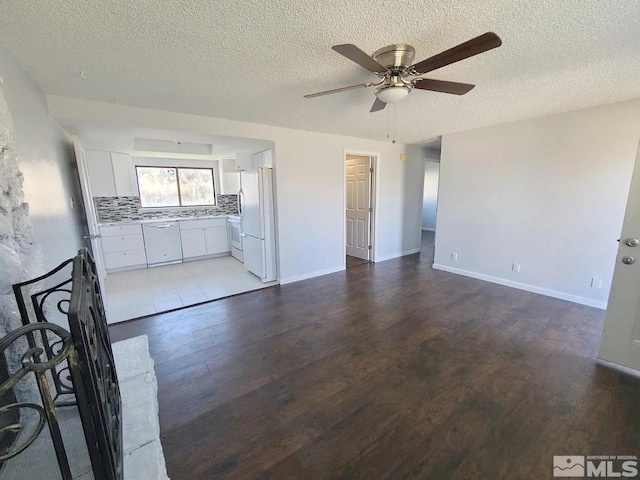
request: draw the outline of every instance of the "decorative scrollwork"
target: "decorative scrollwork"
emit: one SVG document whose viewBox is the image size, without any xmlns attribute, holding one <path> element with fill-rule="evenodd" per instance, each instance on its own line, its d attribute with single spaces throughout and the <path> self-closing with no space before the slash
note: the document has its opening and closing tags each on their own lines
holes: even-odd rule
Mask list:
<svg viewBox="0 0 640 480">
<path fill-rule="evenodd" d="M 15 372 L 0 385 L 0 395 L 2 395 L 11 389 L 15 385 L 29 372 L 43 372 L 53 369 L 58 365 L 68 358 L 72 345 L 70 334 L 64 329 L 56 324 L 46 323 L 38 323 L 23 326 L 11 332 L 0 341 L 0 354 L 2 354 L 19 338 L 23 336 L 28 336 L 33 332 L 37 331 L 42 332 L 51 331 L 60 337 L 63 345 L 59 352 L 51 358 L 46 361 L 40 361 L 39 357 L 41 356 L 44 350 L 40 347 L 34 346 L 28 349 L 22 356 L 22 367 Z"/>
<path fill-rule="evenodd" d="M 13 414 L 15 410 L 26 409 L 31 409 L 36 411 L 38 415 L 38 423 L 34 430 L 21 446 L 8 447 L 4 450 L 0 452 L 0 461 L 4 461 L 14 457 L 22 452 L 35 442 L 44 427 L 46 420 L 45 410 L 39 405 L 31 403 L 14 403 L 0 407 L 0 417 Z M 0 429 L 0 438 L 6 433 L 12 433 L 16 434 L 21 432 L 24 427 L 21 423 L 12 423 Z"/>
<path fill-rule="evenodd" d="M 0 452 L 0 463 L 21 453 L 36 441 L 47 422 L 61 475 L 64 480 L 72 480 L 71 470 L 55 407 L 70 404 L 57 401 L 61 394 L 75 394 L 76 404 L 81 420 L 94 475 L 102 480 L 122 480 L 122 433 L 121 400 L 115 366 L 95 264 L 88 251 L 82 249 L 75 258 L 62 264 L 52 272 L 37 279 L 14 285 L 14 291 L 24 325 L 0 340 L 0 357 L 11 346 L 13 355 L 18 352 L 20 360 L 10 373 L 6 367 L 0 373 L 0 397 L 6 394 L 9 399 L 0 409 L 0 435 L 11 439 L 10 447 Z M 52 287 L 30 295 L 32 308 L 28 310 L 21 288 L 31 286 L 70 264 L 74 265 L 71 278 Z M 12 388 L 29 373 L 35 377 L 42 404 L 17 402 Z M 53 294 L 67 294 L 65 299 L 55 299 L 55 308 L 68 318 L 70 331 L 47 321 L 45 303 L 53 304 Z M 37 410 L 38 421 L 27 424 L 33 429 L 24 441 L 25 426 L 21 421 L 20 408 Z M 53 378 L 56 394 L 52 395 L 49 377 Z M 13 344 L 22 337 L 27 341 Z M 35 321 L 31 321 L 29 314 L 35 314 Z"/>
<path fill-rule="evenodd" d="M 70 299 L 63 299 L 57 302 L 57 308 L 59 312 L 65 315 L 68 314 L 69 300 Z M 64 308 L 63 305 L 67 305 Z"/>
<path fill-rule="evenodd" d="M 85 249 L 74 259 L 73 270 L 73 285 L 69 309 L 69 321 L 78 363 L 85 368 L 75 369 L 73 365 L 74 358 L 70 358 L 71 370 L 75 386 L 82 385 L 76 389 L 79 411 L 84 424 L 93 426 L 89 451 L 94 468 L 106 472 L 108 479 L 122 479 L 122 434 L 121 399 L 108 330 L 94 261 Z"/>
<path fill-rule="evenodd" d="M 57 312 L 66 317 L 68 312 L 69 299 L 71 292 L 71 271 L 66 279 L 49 288 L 32 293 L 31 290 L 36 287 L 60 274 L 65 268 L 72 266 L 73 259 L 69 259 L 51 271 L 39 277 L 13 286 L 14 293 L 23 325 L 27 325 L 31 323 L 45 322 L 49 320 L 47 316 L 49 311 Z M 65 381 L 60 368 L 50 370 L 57 399 L 60 395 L 73 393 L 73 385 L 69 380 Z M 62 349 L 62 343 L 55 341 L 41 331 L 41 343 L 48 358 L 52 359 L 59 352 L 53 345 L 58 345 Z M 28 339 L 32 347 L 36 345 L 36 340 L 33 334 L 29 334 Z M 30 309 L 25 301 L 25 295 L 31 299 Z M 54 295 L 64 295 L 62 299 L 53 298 Z M 68 405 L 69 401 L 62 404 Z M 51 308 L 46 308 L 50 304 Z"/>
<path fill-rule="evenodd" d="M 57 384 L 62 387 L 62 394 L 68 393 L 72 393 L 74 392 L 71 374 L 69 366 L 66 366 L 58 370 L 54 370 L 53 373 L 57 379 Z"/>
</svg>

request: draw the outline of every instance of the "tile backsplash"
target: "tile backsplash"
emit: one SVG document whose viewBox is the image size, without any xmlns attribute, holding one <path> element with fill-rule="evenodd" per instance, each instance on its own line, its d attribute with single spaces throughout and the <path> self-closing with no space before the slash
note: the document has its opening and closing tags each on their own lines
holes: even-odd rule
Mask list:
<svg viewBox="0 0 640 480">
<path fill-rule="evenodd" d="M 158 218 L 173 218 L 177 217 L 184 218 L 207 215 L 213 215 L 238 214 L 238 195 L 227 195 L 219 194 L 217 197 L 217 205 L 208 207 L 178 208 L 157 209 L 153 208 L 141 208 L 139 197 L 130 196 L 122 197 L 94 197 L 94 201 L 99 221 L 103 222 L 131 221 Z"/>
</svg>

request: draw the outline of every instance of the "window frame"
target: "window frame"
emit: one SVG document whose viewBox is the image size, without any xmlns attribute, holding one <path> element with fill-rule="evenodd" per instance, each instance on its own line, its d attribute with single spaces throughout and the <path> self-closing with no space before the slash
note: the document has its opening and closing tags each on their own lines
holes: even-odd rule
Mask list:
<svg viewBox="0 0 640 480">
<path fill-rule="evenodd" d="M 141 209 L 151 209 L 155 210 L 162 209 L 185 208 L 204 208 L 217 206 L 217 198 L 216 189 L 215 172 L 213 167 L 199 167 L 167 165 L 135 165 L 137 187 L 140 200 Z M 142 196 L 138 172 L 139 168 L 175 169 L 176 173 L 176 180 L 179 205 L 163 206 L 142 206 Z M 182 205 L 182 194 L 180 184 L 180 169 L 195 170 L 209 170 L 211 174 L 213 194 L 213 204 L 189 205 Z"/>
</svg>

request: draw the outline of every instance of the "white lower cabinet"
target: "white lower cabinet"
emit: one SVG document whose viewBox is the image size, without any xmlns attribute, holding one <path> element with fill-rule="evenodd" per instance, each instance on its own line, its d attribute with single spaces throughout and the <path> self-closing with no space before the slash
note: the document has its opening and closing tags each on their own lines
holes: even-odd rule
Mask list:
<svg viewBox="0 0 640 480">
<path fill-rule="evenodd" d="M 105 267 L 108 270 L 132 267 L 146 267 L 147 261 L 145 251 L 143 248 L 142 250 L 129 251 L 106 253 L 104 253 Z"/>
<path fill-rule="evenodd" d="M 102 249 L 104 257 L 105 267 L 108 270 L 131 268 L 146 266 L 147 261 L 141 225 L 125 225 L 121 226 L 103 226 L 99 228 L 101 236 Z"/>
<path fill-rule="evenodd" d="M 145 233 L 143 237 L 143 226 L 139 224 L 113 225 L 100 226 L 102 248 L 105 266 L 106 270 L 119 270 L 139 268 L 162 262 L 180 260 L 180 245 L 177 241 L 177 237 L 169 234 L 176 231 L 178 222 L 181 247 L 181 258 L 186 259 L 231 253 L 227 229 L 227 222 L 226 218 L 183 220 L 173 223 L 173 229 L 167 228 L 166 221 L 144 225 Z M 163 252 L 168 249 L 172 251 L 171 257 L 167 259 Z M 173 240 L 170 247 L 161 245 L 170 241 L 170 236 Z M 150 235 L 151 230 L 159 235 Z M 153 253 L 161 249 L 160 254 Z"/>
<path fill-rule="evenodd" d="M 183 257 L 184 259 L 221 254 L 230 252 L 226 224 L 226 218 L 220 219 L 194 220 L 181 221 L 180 223 Z"/>
<path fill-rule="evenodd" d="M 206 241 L 203 229 L 191 229 L 187 230 L 182 230 L 181 235 L 183 258 L 189 258 L 207 255 Z"/>
<path fill-rule="evenodd" d="M 230 250 L 226 225 L 222 227 L 218 227 L 208 228 L 204 230 L 207 254 L 218 254 L 231 251 Z"/>
</svg>

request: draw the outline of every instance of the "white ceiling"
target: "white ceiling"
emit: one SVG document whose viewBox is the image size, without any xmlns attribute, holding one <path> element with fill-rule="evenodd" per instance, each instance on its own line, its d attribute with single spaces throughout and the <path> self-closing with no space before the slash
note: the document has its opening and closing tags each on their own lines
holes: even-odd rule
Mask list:
<svg viewBox="0 0 640 480">
<path fill-rule="evenodd" d="M 640 97 L 640 0 L 518 0 L 514 1 L 462 0 L 417 1 L 359 0 L 262 0 L 213 1 L 197 0 L 115 0 L 96 2 L 81 0 L 22 0 L 2 3 L 0 10 L 0 41 L 47 94 L 55 94 L 281 126 L 371 138 L 385 139 L 388 128 L 399 141 L 421 143 L 443 133 Z M 331 50 L 332 45 L 353 42 L 369 53 L 389 43 L 408 42 L 416 48 L 418 61 L 490 30 L 503 37 L 503 47 L 433 72 L 431 77 L 477 84 L 475 89 L 463 97 L 415 90 L 403 103 L 371 115 L 368 111 L 374 99 L 372 88 L 304 100 L 303 94 L 369 81 L 376 77 Z"/>
</svg>

